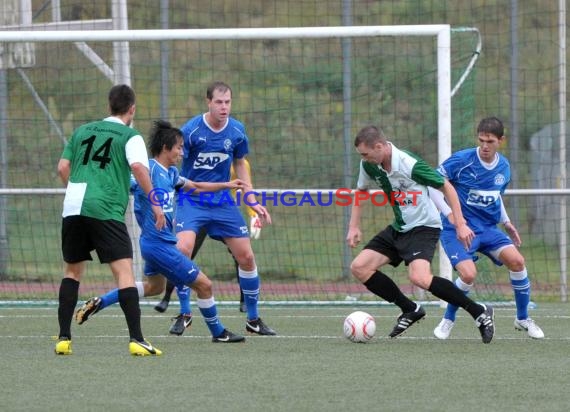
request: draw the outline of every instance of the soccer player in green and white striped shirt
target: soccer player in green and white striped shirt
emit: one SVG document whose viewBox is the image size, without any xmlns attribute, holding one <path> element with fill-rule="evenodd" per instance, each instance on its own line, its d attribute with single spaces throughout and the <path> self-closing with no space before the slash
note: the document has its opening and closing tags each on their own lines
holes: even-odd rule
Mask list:
<svg viewBox="0 0 570 412">
<path fill-rule="evenodd" d="M 408 269 L 409 280 L 415 285 L 430 292 L 436 297 L 463 308 L 473 317 L 482 337 L 483 344 L 491 342 L 494 334 L 494 313 L 492 307 L 479 304 L 466 297 L 450 280 L 432 275 L 430 266 L 442 227 L 439 214 L 428 193 L 428 186 L 441 190 L 447 199 L 454 214 L 457 236 L 467 248 L 474 235 L 463 217 L 457 195 L 451 184 L 416 155 L 399 149 L 385 137 L 382 131 L 374 126 L 366 126 L 357 133 L 354 144 L 361 158 L 358 191 L 367 191 L 374 186 L 381 187 L 394 212 L 395 220 L 370 240 L 350 265 L 352 274 L 374 294 L 389 302 L 396 304 L 402 311 L 389 337 L 394 338 L 402 334 L 413 324 L 425 317 L 424 309 L 404 295 L 392 279 L 380 271 L 381 267 L 387 264 L 397 267 L 403 260 Z M 346 242 L 353 248 L 361 242 L 360 220 L 363 206 L 356 200 L 353 204 Z"/>
</svg>

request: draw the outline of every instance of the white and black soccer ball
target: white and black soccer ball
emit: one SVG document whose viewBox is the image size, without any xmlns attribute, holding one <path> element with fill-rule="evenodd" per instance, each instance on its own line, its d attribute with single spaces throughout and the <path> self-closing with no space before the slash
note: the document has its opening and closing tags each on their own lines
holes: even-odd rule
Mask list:
<svg viewBox="0 0 570 412">
<path fill-rule="evenodd" d="M 375 319 L 368 313 L 361 311 L 355 311 L 347 316 L 344 321 L 344 336 L 352 342 L 361 343 L 367 342 L 373 338 L 376 330 L 376 326 Z"/>
</svg>

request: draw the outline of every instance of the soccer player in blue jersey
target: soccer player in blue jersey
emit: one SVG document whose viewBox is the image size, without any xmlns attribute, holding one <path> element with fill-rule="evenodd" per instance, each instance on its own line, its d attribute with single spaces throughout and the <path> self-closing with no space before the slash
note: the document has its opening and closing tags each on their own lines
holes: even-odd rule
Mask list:
<svg viewBox="0 0 570 412">
<path fill-rule="evenodd" d="M 463 308 L 472 316 L 480 332 L 483 343 L 490 343 L 494 335 L 493 308 L 476 303 L 463 294 L 447 279 L 432 275 L 430 266 L 441 231 L 441 220 L 436 208 L 428 195 L 428 186 L 441 190 L 449 201 L 456 216 L 453 234 L 458 237 L 464 247 L 468 247 L 474 235 L 464 220 L 456 193 L 451 184 L 416 155 L 400 149 L 386 139 L 382 131 L 374 126 L 366 126 L 357 133 L 354 144 L 362 158 L 357 186 L 359 191 L 366 191 L 375 186 L 380 186 L 388 198 L 399 200 L 390 202 L 396 219 L 369 241 L 351 264 L 352 274 L 374 294 L 398 306 L 402 311 L 389 337 L 394 338 L 401 335 L 412 325 L 425 317 L 425 311 L 421 306 L 405 296 L 392 279 L 379 270 L 386 263 L 396 267 L 403 261 L 408 268 L 408 276 L 412 283 L 440 298 Z M 361 240 L 360 220 L 362 205 L 354 201 L 347 236 L 348 245 L 355 248 Z"/>
<path fill-rule="evenodd" d="M 504 128 L 502 123 L 496 116 L 482 119 L 477 127 L 478 147 L 458 151 L 440 165 L 437 171 L 454 186 L 458 194 L 463 215 L 475 235 L 470 247 L 467 251 L 456 238 L 452 223 L 453 215 L 441 197 L 436 194 L 432 198 L 443 215 L 443 227 L 441 241 L 446 253 L 459 276 L 455 282 L 456 286 L 466 294 L 471 290 L 477 274 L 475 262 L 478 252 L 487 256 L 497 265 L 504 265 L 508 268 L 516 304 L 515 329 L 526 331 L 531 338 L 540 339 L 544 338 L 544 334 L 540 327 L 528 316 L 528 305 L 530 301 L 530 284 L 524 258 L 517 248 L 522 242 L 514 225 L 510 222 L 501 197 L 511 178 L 509 161 L 497 151 L 504 140 Z M 455 323 L 457 306 L 448 305 L 442 320 L 434 330 L 435 336 L 440 339 L 447 339 Z M 509 237 L 496 226 L 502 222 Z"/>
<path fill-rule="evenodd" d="M 231 182 L 195 183 L 179 175 L 177 167 L 183 152 L 182 132 L 165 121 L 157 121 L 151 133 L 150 150 L 153 159 L 149 160 L 150 174 L 155 191 L 148 195 L 143 192 L 138 184 L 133 181 L 132 190 L 134 194 L 135 214 L 141 230 L 140 245 L 145 264 L 144 272 L 147 277 L 146 282 L 137 282 L 139 296 L 148 296 L 161 293 L 164 289 L 165 277 L 181 289 L 187 286 L 197 293 L 197 305 L 212 335 L 213 342 L 244 342 L 244 337 L 233 333 L 226 329 L 219 319 L 210 280 L 195 263 L 182 253 L 177 247 L 177 239 L 173 231 L 175 189 L 187 191 L 193 189 L 205 192 L 213 192 L 226 189 L 243 188 L 243 182 L 236 180 Z M 102 296 L 89 299 L 76 313 L 76 319 L 79 324 L 84 323 L 93 314 L 118 301 L 118 291 L 115 289 Z M 166 227 L 160 230 L 156 228 L 152 216 L 152 206 L 161 204 L 166 220 Z"/>
<path fill-rule="evenodd" d="M 214 82 L 207 88 L 206 95 L 208 111 L 192 118 L 181 127 L 184 137 L 184 154 L 181 171 L 181 175 L 195 182 L 224 182 L 229 180 L 232 163 L 237 177 L 248 185 L 244 202 L 249 204 L 264 223 L 271 224 L 271 217 L 265 207 L 257 202 L 251 188 L 251 181 L 248 174 L 245 159 L 249 151 L 249 141 L 243 124 L 230 116 L 232 100 L 232 91 L 229 85 L 222 82 Z M 192 194 L 179 200 L 176 216 L 176 229 L 178 240 L 178 246 L 187 256 L 191 256 L 195 243 L 197 234 L 204 226 L 211 238 L 223 240 L 238 263 L 239 281 L 243 293 L 246 306 L 246 331 L 261 335 L 276 335 L 275 331 L 264 323 L 258 313 L 258 302 L 260 291 L 260 281 L 247 225 L 229 190 L 225 190 L 216 193 L 208 199 Z"/>
<path fill-rule="evenodd" d="M 179 315 L 173 318 L 173 322 L 168 333 L 181 336 L 184 332 L 186 328 L 190 326 L 192 315 L 190 305 L 190 291 L 187 287 L 181 290 L 175 288 L 180 302 L 180 308 Z M 258 240 L 262 226 L 262 222 L 250 206 L 246 206 L 246 212 L 250 221 L 250 237 Z M 167 281 L 165 292 L 160 302 L 154 306 L 155 310 L 161 313 L 166 311 L 170 303 L 171 295 L 176 286 L 171 282 Z M 204 242 L 207 236 L 207 231 L 204 226 L 197 234 L 194 247 L 191 256 L 191 260 L 195 260 L 196 256 Z M 240 286 L 240 300 L 239 311 L 245 314 L 246 310 L 243 293 Z M 232 254 L 232 259 L 234 263 L 236 278 L 239 284 L 239 266 Z M 246 159 L 246 166 L 251 180 L 251 172 L 248 160 Z M 231 171 L 231 180 L 236 178 L 235 172 L 232 166 Z M 232 192 L 234 199 L 236 196 L 236 192 L 234 189 Z M 231 256 L 231 251 L 228 250 Z"/>
</svg>

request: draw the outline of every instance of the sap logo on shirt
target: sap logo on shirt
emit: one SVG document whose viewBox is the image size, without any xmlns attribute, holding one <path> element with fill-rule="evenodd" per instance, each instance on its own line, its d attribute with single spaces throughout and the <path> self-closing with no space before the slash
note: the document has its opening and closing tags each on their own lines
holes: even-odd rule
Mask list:
<svg viewBox="0 0 570 412">
<path fill-rule="evenodd" d="M 206 169 L 210 170 L 215 168 L 218 164 L 228 159 L 229 155 L 225 153 L 213 152 L 211 153 L 199 153 L 193 165 L 194 169 Z"/>
<path fill-rule="evenodd" d="M 473 189 L 469 191 L 467 200 L 467 204 L 475 206 L 480 206 L 485 207 L 494 204 L 498 200 L 500 195 L 500 191 L 495 191 L 473 190 Z"/>
</svg>

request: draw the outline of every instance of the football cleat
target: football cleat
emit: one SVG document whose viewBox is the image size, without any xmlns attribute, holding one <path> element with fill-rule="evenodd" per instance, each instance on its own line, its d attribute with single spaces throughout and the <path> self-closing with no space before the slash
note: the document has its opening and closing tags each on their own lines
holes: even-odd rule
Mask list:
<svg viewBox="0 0 570 412">
<path fill-rule="evenodd" d="M 138 341 L 132 338 L 129 343 L 129 352 L 134 356 L 147 356 L 151 355 L 158 356 L 162 355 L 162 351 L 152 346 L 149 342 L 145 341 Z"/>
<path fill-rule="evenodd" d="M 56 344 L 55 349 L 55 353 L 59 355 L 71 355 L 72 353 L 72 343 L 70 339 L 68 338 L 59 338 L 57 343 Z"/>
<path fill-rule="evenodd" d="M 222 342 L 223 343 L 234 343 L 241 342 L 245 341 L 245 337 L 240 335 L 235 334 L 230 331 L 226 329 L 225 328 L 221 335 L 212 338 L 212 342 L 218 343 Z"/>
<path fill-rule="evenodd" d="M 173 322 L 168 333 L 180 336 L 184 333 L 185 329 L 189 327 L 192 323 L 192 314 L 180 314 L 176 317 L 171 319 L 175 322 Z"/>
<path fill-rule="evenodd" d="M 167 309 L 169 305 L 169 301 L 164 299 L 154 306 L 154 310 L 158 311 L 156 312 L 164 313 Z"/>
<path fill-rule="evenodd" d="M 493 338 L 495 332 L 494 317 L 494 310 L 490 305 L 489 307 L 482 305 L 485 309 L 483 313 L 476 318 L 475 323 L 478 328 L 479 328 L 483 343 L 487 344 L 491 342 Z"/>
<path fill-rule="evenodd" d="M 531 338 L 538 339 L 543 339 L 545 336 L 543 330 L 530 318 L 528 318 L 523 320 L 515 319 L 514 324 L 515 330 L 526 331 Z"/>
<path fill-rule="evenodd" d="M 89 299 L 76 311 L 75 316 L 76 322 L 80 325 L 86 321 L 93 315 L 99 311 L 102 303 L 100 297 L 93 297 Z"/>
<path fill-rule="evenodd" d="M 416 304 L 416 308 L 413 312 L 409 312 L 403 313 L 398 317 L 397 322 L 392 331 L 389 335 L 390 338 L 394 338 L 401 335 L 411 326 L 422 319 L 426 316 L 425 310 L 418 304 Z"/>
<path fill-rule="evenodd" d="M 454 321 L 448 320 L 450 319 L 443 318 L 436 328 L 435 328 L 433 332 L 435 336 L 439 339 L 444 340 L 449 338 L 450 334 L 451 331 L 454 325 Z"/>
<path fill-rule="evenodd" d="M 267 336 L 273 336 L 278 334 L 274 330 L 265 325 L 261 318 L 258 318 L 254 320 L 246 320 L 246 331 L 250 333 Z"/>
</svg>

